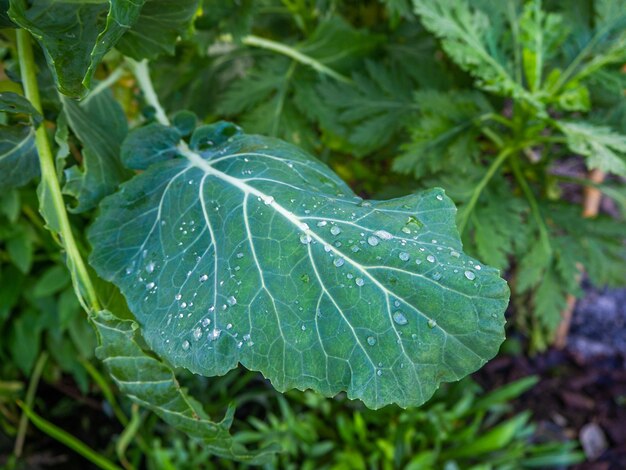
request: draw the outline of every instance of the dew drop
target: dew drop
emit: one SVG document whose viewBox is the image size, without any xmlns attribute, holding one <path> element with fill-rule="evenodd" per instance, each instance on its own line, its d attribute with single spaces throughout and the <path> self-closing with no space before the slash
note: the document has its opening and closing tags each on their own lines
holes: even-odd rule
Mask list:
<svg viewBox="0 0 626 470">
<path fill-rule="evenodd" d="M 181 304 L 181 308 L 185 308 L 187 307 L 187 303 L 186 302 L 182 302 Z"/>
<path fill-rule="evenodd" d="M 236 258 L 240 259 L 243 258 L 244 254 L 240 252 L 241 253 L 237 253 L 236 255 Z"/>
<path fill-rule="evenodd" d="M 209 275 L 205 274 L 203 275 L 199 278 L 200 282 L 204 282 L 208 280 L 208 276 Z"/>
<path fill-rule="evenodd" d="M 373 336 L 369 336 L 367 339 L 367 343 L 371 346 L 374 346 L 376 344 L 377 340 Z"/>
<path fill-rule="evenodd" d="M 306 326 L 304 325 L 302 325 L 301 328 L 302 331 L 306 331 Z"/>
<path fill-rule="evenodd" d="M 200 327 L 198 327 L 194 329 L 193 334 L 194 339 L 197 341 L 202 337 L 202 331 Z"/>
<path fill-rule="evenodd" d="M 317 226 L 318 227 L 323 227 L 327 225 L 327 221 L 320 221 L 316 224 Z"/>
<path fill-rule="evenodd" d="M 151 283 L 147 283 L 145 287 L 146 287 L 147 290 L 150 290 L 154 288 L 155 287 L 155 283 L 153 282 L 149 282 Z"/>
<path fill-rule="evenodd" d="M 342 258 L 336 258 L 333 262 L 333 263 L 336 267 L 340 267 L 344 265 L 345 260 Z"/>
<path fill-rule="evenodd" d="M 402 312 L 398 311 L 397 311 L 393 313 L 393 321 L 399 325 L 404 325 L 408 323 L 408 321 Z"/>
<path fill-rule="evenodd" d="M 433 263 L 435 262 L 435 257 L 432 255 L 428 255 L 426 259 L 427 259 L 428 262 Z"/>
<path fill-rule="evenodd" d="M 429 328 L 435 328 L 437 326 L 437 322 L 433 319 L 429 319 L 427 323 Z"/>
<path fill-rule="evenodd" d="M 379 240 L 378 238 L 374 236 L 369 236 L 367 240 L 368 244 L 372 246 L 375 246 L 379 244 Z"/>
<path fill-rule="evenodd" d="M 341 233 L 341 229 L 340 227 L 335 225 L 330 230 L 331 234 L 336 236 L 337 235 Z"/>
<path fill-rule="evenodd" d="M 403 261 L 408 261 L 410 257 L 410 255 L 406 252 L 400 252 L 399 255 L 399 259 Z"/>
<path fill-rule="evenodd" d="M 269 205 L 273 203 L 274 201 L 274 197 L 270 196 L 266 196 L 262 198 L 264 199 L 263 200 L 264 204 Z"/>
<path fill-rule="evenodd" d="M 456 258 L 459 258 L 460 257 L 460 253 L 454 250 L 453 249 L 450 253 L 450 255 Z"/>
<path fill-rule="evenodd" d="M 480 265 L 476 265 L 474 266 L 476 270 L 481 270 L 481 266 Z"/>
<path fill-rule="evenodd" d="M 405 226 L 400 230 L 404 233 L 408 234 L 412 233 L 411 232 L 410 228 L 409 228 Z"/>
<path fill-rule="evenodd" d="M 175 300 L 180 300 L 182 297 L 182 295 L 180 294 L 176 294 L 175 296 Z"/>
<path fill-rule="evenodd" d="M 377 373 L 378 376 L 381 376 L 382 374 L 382 370 L 380 369 L 378 369 L 376 373 Z"/>
<path fill-rule="evenodd" d="M 467 270 L 464 272 L 464 276 L 469 280 L 474 280 L 476 276 L 475 273 L 469 270 Z"/>
<path fill-rule="evenodd" d="M 393 238 L 393 235 L 392 235 L 388 232 L 384 230 L 378 230 L 374 232 L 374 235 L 378 236 L 380 239 L 385 240 L 389 240 Z"/>
<path fill-rule="evenodd" d="M 214 341 L 216 340 L 220 337 L 221 333 L 221 330 L 215 328 L 208 334 L 208 338 L 210 341 Z"/>
<path fill-rule="evenodd" d="M 438 200 L 441 201 L 443 200 L 443 196 L 439 194 L 436 196 L 437 201 Z"/>
<path fill-rule="evenodd" d="M 360 287 L 364 285 L 364 280 L 361 278 L 356 278 L 355 282 L 357 286 L 359 286 Z"/>
<path fill-rule="evenodd" d="M 146 270 L 148 273 L 152 273 L 153 272 L 155 267 L 155 263 L 151 261 L 146 266 Z"/>
<path fill-rule="evenodd" d="M 211 321 L 209 318 L 204 318 L 202 321 L 202 326 L 204 327 L 208 327 L 210 325 Z"/>
<path fill-rule="evenodd" d="M 311 243 L 312 239 L 312 237 L 308 234 L 302 234 L 300 237 L 300 242 L 305 245 Z"/>
<path fill-rule="evenodd" d="M 440 272 L 436 272 L 432 274 L 432 279 L 436 281 L 441 279 L 442 275 Z"/>
<path fill-rule="evenodd" d="M 189 349 L 190 345 L 189 341 L 185 340 L 186 341 L 183 341 L 182 345 L 182 349 L 186 351 L 187 350 Z"/>
<path fill-rule="evenodd" d="M 230 296 L 227 298 L 227 302 L 229 306 L 233 306 L 237 304 L 237 300 L 234 296 Z"/>
</svg>

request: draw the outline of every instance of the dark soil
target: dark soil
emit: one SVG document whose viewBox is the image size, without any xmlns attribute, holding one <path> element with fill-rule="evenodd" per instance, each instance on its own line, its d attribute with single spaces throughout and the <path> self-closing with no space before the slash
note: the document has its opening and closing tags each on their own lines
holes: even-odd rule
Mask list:
<svg viewBox="0 0 626 470">
<path fill-rule="evenodd" d="M 477 380 L 489 389 L 528 375 L 538 375 L 541 382 L 514 404 L 519 410 L 528 409 L 532 411 L 542 433 L 553 438 L 557 437 L 579 439 L 588 457 L 586 462 L 576 466 L 575 470 L 626 470 L 626 289 L 607 289 L 597 290 L 585 285 L 586 296 L 577 302 L 567 346 L 563 351 L 551 350 L 535 357 L 513 356 L 502 356 L 490 362 L 476 376 Z"/>
</svg>

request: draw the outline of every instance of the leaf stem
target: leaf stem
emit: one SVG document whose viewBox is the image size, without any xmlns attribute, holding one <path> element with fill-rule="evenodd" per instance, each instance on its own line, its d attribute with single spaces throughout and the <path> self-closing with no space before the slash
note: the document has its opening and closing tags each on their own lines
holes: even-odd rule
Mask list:
<svg viewBox="0 0 626 470">
<path fill-rule="evenodd" d="M 139 87 L 143 93 L 147 103 L 155 109 L 157 122 L 165 126 L 170 126 L 170 122 L 168 117 L 160 103 L 151 80 L 148 65 L 148 61 L 145 59 L 139 62 L 129 58 L 126 58 L 131 67 L 134 74 L 138 82 Z"/>
<path fill-rule="evenodd" d="M 246 45 L 264 49 L 281 54 L 309 67 L 338 81 L 349 84 L 353 83 L 351 79 L 337 72 L 331 68 L 325 65 L 321 62 L 305 54 L 290 46 L 278 42 L 252 35 L 249 35 L 242 38 L 242 43 Z M 223 39 L 232 41 L 232 38 L 224 35 Z"/>
<path fill-rule="evenodd" d="M 541 241 L 548 255 L 552 257 L 552 247 L 550 242 L 548 229 L 541 213 L 536 199 L 527 181 L 522 172 L 517 158 L 511 158 L 511 166 L 513 173 L 529 204 L 533 218 L 537 224 Z"/>
<path fill-rule="evenodd" d="M 74 287 L 81 303 L 87 312 L 100 309 L 99 302 L 93 285 L 75 240 L 71 227 L 61 191 L 45 126 L 41 125 L 36 130 L 36 144 L 41 170 L 41 181 L 40 204 L 42 208 L 46 197 L 50 197 L 55 219 L 54 224 L 46 220 L 52 231 L 58 231 L 68 258 L 68 265 L 73 275 Z M 36 69 L 30 35 L 28 31 L 18 28 L 17 33 L 18 54 L 23 85 L 26 97 L 39 112 L 43 114 L 36 76 Z M 85 302 L 83 295 L 87 298 L 88 306 Z M 40 208 L 40 212 L 45 216 Z"/>
<path fill-rule="evenodd" d="M 31 376 L 25 398 L 27 406 L 31 409 L 36 395 L 36 391 L 46 362 L 48 358 L 48 354 L 44 351 L 40 355 L 36 363 Z M 20 418 L 17 435 L 14 447 L 14 454 L 16 458 L 20 457 L 22 453 L 26 433 L 28 425 L 28 416 L 24 411 Z"/>
<path fill-rule="evenodd" d="M 487 184 L 494 175 L 498 169 L 510 155 L 515 150 L 512 148 L 506 148 L 500 152 L 474 190 L 466 206 L 465 205 L 459 219 L 458 226 L 459 234 L 462 235 L 466 227 L 469 217 L 475 206 L 482 192 Z"/>
<path fill-rule="evenodd" d="M 20 402 L 18 404 L 34 425 L 49 436 L 70 448 L 87 459 L 98 467 L 105 470 L 121 470 L 121 468 L 101 455 L 72 435 L 36 414 L 31 408 Z"/>
</svg>

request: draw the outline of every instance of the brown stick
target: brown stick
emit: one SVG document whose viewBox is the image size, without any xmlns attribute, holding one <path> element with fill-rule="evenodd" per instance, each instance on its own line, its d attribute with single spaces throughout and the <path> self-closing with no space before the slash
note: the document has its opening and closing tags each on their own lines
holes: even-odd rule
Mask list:
<svg viewBox="0 0 626 470">
<path fill-rule="evenodd" d="M 558 349 L 562 349 L 566 346 L 573 313 L 576 302 L 576 297 L 569 293 L 566 300 L 566 307 L 561 313 L 561 321 L 556 331 L 554 341 L 554 346 Z M 582 217 L 587 218 L 592 218 L 597 216 L 599 211 L 602 195 L 601 191 L 593 186 L 584 186 L 584 193 Z M 592 183 L 599 184 L 603 182 L 606 175 L 601 170 L 595 169 L 589 172 L 588 178 Z M 579 269 L 576 282 L 579 283 L 582 277 L 583 271 L 583 267 L 578 265 Z"/>
</svg>

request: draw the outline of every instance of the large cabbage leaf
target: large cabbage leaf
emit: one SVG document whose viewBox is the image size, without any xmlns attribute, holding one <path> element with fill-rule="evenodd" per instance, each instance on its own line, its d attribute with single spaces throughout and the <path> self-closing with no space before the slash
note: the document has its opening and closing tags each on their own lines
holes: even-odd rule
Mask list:
<svg viewBox="0 0 626 470">
<path fill-rule="evenodd" d="M 100 275 L 120 286 L 150 348 L 172 364 L 206 376 L 222 375 L 239 364 L 264 373 L 278 390 L 311 388 L 329 397 L 343 391 L 374 409 L 394 402 L 402 407 L 419 405 L 430 397 L 442 381 L 456 380 L 479 368 L 496 353 L 504 337 L 504 314 L 510 292 L 497 271 L 463 254 L 455 223 L 455 206 L 442 190 L 435 189 L 387 201 L 363 201 L 324 164 L 298 148 L 275 139 L 243 134 L 231 124 L 221 123 L 195 130 L 190 149 L 174 129 L 154 124 L 130 133 L 122 153 L 128 167 L 144 170 L 101 203 L 101 213 L 88 234 L 94 249 L 90 261 Z"/>
</svg>

